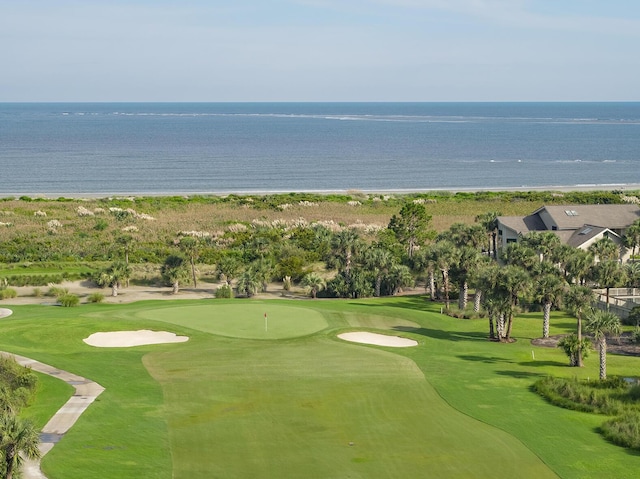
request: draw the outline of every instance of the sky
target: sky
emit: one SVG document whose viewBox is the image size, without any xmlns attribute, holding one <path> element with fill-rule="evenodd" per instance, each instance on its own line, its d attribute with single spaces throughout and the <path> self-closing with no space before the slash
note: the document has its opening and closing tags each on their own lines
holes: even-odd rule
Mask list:
<svg viewBox="0 0 640 479">
<path fill-rule="evenodd" d="M 201 102 L 306 101 L 640 101 L 640 0 L 180 0 L 0 0 L 0 102 L 135 101 Z"/>
</svg>

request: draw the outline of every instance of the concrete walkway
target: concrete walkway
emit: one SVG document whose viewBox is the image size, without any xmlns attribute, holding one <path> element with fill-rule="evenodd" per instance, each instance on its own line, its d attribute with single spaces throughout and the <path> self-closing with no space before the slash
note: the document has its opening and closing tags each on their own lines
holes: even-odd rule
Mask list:
<svg viewBox="0 0 640 479">
<path fill-rule="evenodd" d="M 1 355 L 12 357 L 22 366 L 29 367 L 35 371 L 55 377 L 75 387 L 75 394 L 58 411 L 44 427 L 40 434 L 40 445 L 41 457 L 49 452 L 53 447 L 73 425 L 90 404 L 104 391 L 103 387 L 96 383 L 84 378 L 25 357 L 4 352 L 0 352 Z M 40 468 L 40 460 L 33 461 L 29 460 L 24 462 L 23 469 L 23 479 L 46 479 Z"/>
</svg>

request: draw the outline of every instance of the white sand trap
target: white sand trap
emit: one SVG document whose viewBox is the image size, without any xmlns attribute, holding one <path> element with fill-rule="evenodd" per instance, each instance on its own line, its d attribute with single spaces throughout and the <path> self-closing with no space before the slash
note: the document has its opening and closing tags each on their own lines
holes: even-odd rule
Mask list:
<svg viewBox="0 0 640 479">
<path fill-rule="evenodd" d="M 408 347 L 417 346 L 418 342 L 412 339 L 367 332 L 350 332 L 337 335 L 339 338 L 347 341 L 366 344 L 393 347 Z"/>
<path fill-rule="evenodd" d="M 13 312 L 12 310 L 5 308 L 0 308 L 0 318 L 2 318 L 10 316 Z"/>
<path fill-rule="evenodd" d="M 182 342 L 186 342 L 189 338 L 185 336 L 178 336 L 174 333 L 162 331 L 139 330 L 137 331 L 99 332 L 91 335 L 87 338 L 83 339 L 84 342 L 92 346 L 99 347 L 129 347 L 145 345 Z"/>
</svg>

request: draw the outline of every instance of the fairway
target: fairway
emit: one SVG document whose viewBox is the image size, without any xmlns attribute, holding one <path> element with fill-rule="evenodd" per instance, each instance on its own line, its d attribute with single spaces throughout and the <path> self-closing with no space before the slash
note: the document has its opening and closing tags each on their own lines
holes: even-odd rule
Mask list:
<svg viewBox="0 0 640 479">
<path fill-rule="evenodd" d="M 310 309 L 279 304 L 272 301 L 253 301 L 233 304 L 229 304 L 208 302 L 207 304 L 147 310 L 139 313 L 139 317 L 185 326 L 201 331 L 223 336 L 252 339 L 277 339 L 297 337 L 312 334 L 327 327 L 327 323 L 321 314 L 316 311 Z"/>
<path fill-rule="evenodd" d="M 430 477 L 496 478 L 494 460 L 501 464 L 502 477 L 556 477 L 541 461 L 510 435 L 451 409 L 438 395 L 412 360 L 384 351 L 320 339 L 285 344 L 236 341 L 219 345 L 208 356 L 198 351 L 153 353 L 145 357 L 145 365 L 163 386 L 168 414 L 175 478 L 297 478 L 360 477 L 365 478 L 418 477 L 427 472 Z"/>
</svg>

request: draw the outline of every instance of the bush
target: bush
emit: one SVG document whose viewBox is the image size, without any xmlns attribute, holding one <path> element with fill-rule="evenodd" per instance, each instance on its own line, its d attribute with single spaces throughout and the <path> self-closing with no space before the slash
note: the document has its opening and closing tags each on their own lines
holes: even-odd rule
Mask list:
<svg viewBox="0 0 640 479">
<path fill-rule="evenodd" d="M 66 288 L 55 286 L 51 286 L 47 292 L 46 295 L 50 297 L 54 297 L 59 299 L 61 297 L 68 294 L 68 289 Z"/>
<path fill-rule="evenodd" d="M 15 289 L 11 288 L 3 288 L 5 289 L 0 289 L 0 300 L 14 298 L 17 296 L 17 292 Z"/>
<path fill-rule="evenodd" d="M 79 297 L 75 295 L 71 294 L 66 294 L 59 297 L 58 296 L 58 300 L 63 307 L 74 307 L 79 305 Z"/>
<path fill-rule="evenodd" d="M 87 298 L 89 302 L 94 303 L 99 303 L 103 302 L 105 296 L 101 293 L 97 292 L 90 294 Z"/>
<path fill-rule="evenodd" d="M 628 413 L 608 421 L 602 425 L 601 430 L 604 437 L 615 444 L 633 449 L 640 450 L 640 413 Z"/>
<path fill-rule="evenodd" d="M 39 288 L 37 287 L 33 289 L 32 296 L 38 298 L 42 297 L 43 295 L 42 290 Z"/>
<path fill-rule="evenodd" d="M 215 293 L 215 297 L 218 299 L 224 299 L 233 298 L 233 291 L 231 287 L 227 284 L 224 284 L 217 288 Z"/>
</svg>

